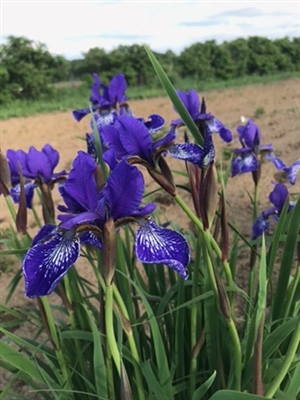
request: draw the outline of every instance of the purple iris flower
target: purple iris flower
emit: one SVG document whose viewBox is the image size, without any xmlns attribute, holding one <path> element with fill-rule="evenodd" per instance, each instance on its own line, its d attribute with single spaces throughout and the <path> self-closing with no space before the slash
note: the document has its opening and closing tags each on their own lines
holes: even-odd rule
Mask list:
<svg viewBox="0 0 300 400">
<path fill-rule="evenodd" d="M 176 132 L 173 128 L 162 138 L 153 141 L 153 133 L 157 132 L 163 125 L 163 119 L 157 115 L 149 115 L 150 121 L 145 122 L 130 116 L 120 116 L 113 126 L 107 126 L 103 128 L 102 137 L 109 150 L 108 152 L 104 153 L 104 159 L 111 165 L 109 161 L 113 155 L 118 160 L 127 159 L 139 157 L 140 163 L 150 168 L 155 168 L 158 158 L 163 154 L 169 153 L 175 158 L 182 160 L 191 162 L 202 168 L 204 159 L 207 154 L 214 158 L 214 149 L 210 135 L 207 136 L 206 141 L 203 148 L 199 145 L 192 143 L 183 143 L 185 144 L 174 143 L 176 136 Z"/>
<path fill-rule="evenodd" d="M 270 193 L 269 198 L 270 201 L 274 206 L 262 212 L 259 216 L 254 223 L 252 230 L 252 238 L 255 239 L 260 236 L 268 229 L 269 225 L 269 216 L 273 216 L 277 221 L 280 214 L 289 195 L 288 190 L 284 184 L 278 182 L 275 186 L 272 192 Z M 289 210 L 294 207 L 295 203 L 291 202 L 289 204 Z"/>
<path fill-rule="evenodd" d="M 204 124 L 204 145 L 203 147 L 197 144 L 189 142 L 186 135 L 186 142 L 183 144 L 176 143 L 170 146 L 168 150 L 172 157 L 179 159 L 183 161 L 190 162 L 198 167 L 202 169 L 207 167 L 215 161 L 215 150 L 211 134 L 213 133 L 209 130 L 209 125 Z"/>
<path fill-rule="evenodd" d="M 57 217 L 61 222 L 59 226 L 45 225 L 36 236 L 30 249 L 23 260 L 23 271 L 25 279 L 25 292 L 28 297 L 44 296 L 50 294 L 69 269 L 76 261 L 80 254 L 80 244 L 90 244 L 100 249 L 102 248 L 102 231 L 105 223 L 112 218 L 117 229 L 121 226 L 133 222 L 137 223 L 139 227 L 136 232 L 135 247 L 138 259 L 142 262 L 151 264 L 156 263 L 166 264 L 177 272 L 185 280 L 188 276 L 185 267 L 189 264 L 190 257 L 188 245 L 185 239 L 180 233 L 160 227 L 148 216 L 155 208 L 155 204 L 140 205 L 144 191 L 144 181 L 141 172 L 135 167 L 130 165 L 123 161 L 116 165 L 102 190 L 98 190 L 96 181 L 94 176 L 97 165 L 89 155 L 80 151 L 73 163 L 73 167 L 66 182 L 59 188 L 66 205 L 57 207 L 64 213 Z"/>
<path fill-rule="evenodd" d="M 200 104 L 199 97 L 197 93 L 193 88 L 187 92 L 176 90 L 177 94 L 192 118 L 198 126 L 205 122 L 209 127 L 211 133 L 218 133 L 223 140 L 228 143 L 231 142 L 233 137 L 231 131 L 219 120 L 210 113 L 206 113 L 206 107 L 204 98 Z M 171 122 L 171 126 L 178 127 L 184 125 L 183 121 L 180 119 L 176 119 Z"/>
<path fill-rule="evenodd" d="M 117 109 L 118 103 L 122 109 L 122 113 L 130 112 L 127 102 L 127 98 L 125 94 L 127 87 L 126 79 L 123 74 L 119 73 L 113 77 L 108 86 L 104 85 L 100 80 L 98 75 L 95 73 L 93 74 L 94 80 L 91 90 L 90 102 L 92 103 L 92 109 L 98 128 L 113 123 L 118 116 Z M 78 110 L 74 110 L 73 113 L 74 118 L 79 122 L 82 118 L 91 112 L 90 107 Z"/>
<path fill-rule="evenodd" d="M 59 161 L 59 153 L 51 145 L 47 144 L 39 151 L 33 146 L 30 147 L 28 153 L 27 153 L 22 150 L 7 150 L 6 156 L 7 158 L 11 173 L 12 188 L 10 192 L 13 199 L 17 204 L 19 202 L 20 194 L 19 174 L 20 168 L 25 179 L 25 188 L 27 207 L 32 208 L 32 200 L 35 187 L 46 183 L 51 189 L 57 181 L 66 179 L 66 171 L 61 171 L 57 173 L 53 173 Z"/>
<path fill-rule="evenodd" d="M 287 174 L 287 176 L 291 184 L 293 185 L 295 184 L 297 175 L 300 169 L 300 159 L 298 159 L 289 167 L 285 166 L 283 169 Z"/>
<path fill-rule="evenodd" d="M 276 168 L 280 170 L 286 167 L 282 160 L 275 156 L 273 148 L 271 144 L 264 145 L 260 145 L 261 137 L 261 133 L 259 128 L 250 118 L 244 127 L 241 125 L 237 127 L 237 131 L 242 148 L 234 150 L 235 156 L 232 162 L 232 169 L 231 173 L 232 177 L 242 173 L 253 172 L 258 170 L 260 162 L 258 156 L 260 155 L 266 158 L 273 163 Z"/>
<path fill-rule="evenodd" d="M 117 160 L 121 160 L 136 156 L 145 161 L 150 167 L 155 167 L 156 156 L 160 156 L 162 148 L 166 149 L 175 139 L 176 134 L 174 129 L 162 138 L 157 140 L 153 140 L 153 133 L 157 132 L 164 124 L 163 118 L 158 115 L 150 115 L 148 122 L 126 115 L 121 115 L 114 125 L 104 127 L 102 131 L 102 137 L 105 144 L 114 155 Z M 107 158 L 105 154 L 103 158 Z"/>
</svg>

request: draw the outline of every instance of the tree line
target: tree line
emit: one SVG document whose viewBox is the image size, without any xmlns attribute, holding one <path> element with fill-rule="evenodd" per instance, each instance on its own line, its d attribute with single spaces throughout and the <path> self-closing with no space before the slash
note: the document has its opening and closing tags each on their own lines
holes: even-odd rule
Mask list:
<svg viewBox="0 0 300 400">
<path fill-rule="evenodd" d="M 100 47 L 92 48 L 79 59 L 69 60 L 59 55 L 52 55 L 48 50 L 45 44 L 37 43 L 24 37 L 18 37 L 10 36 L 0 48 L 0 82 L 2 90 L 0 96 L 0 104 L 16 99 L 38 99 L 44 96 L 51 96 L 55 92 L 52 83 L 78 80 L 91 83 L 91 73 L 98 72 L 105 84 L 109 81 L 113 75 L 119 72 L 123 72 L 130 86 L 139 86 L 154 87 L 159 84 L 143 46 L 135 44 L 130 46 L 121 45 L 109 52 Z M 178 55 L 169 50 L 164 53 L 154 53 L 174 84 L 182 79 L 189 78 L 195 80 L 226 80 L 251 75 L 268 75 L 280 72 L 287 72 L 300 71 L 300 38 L 284 38 L 272 40 L 263 37 L 253 36 L 246 39 L 242 38 L 220 44 L 213 40 L 195 43 L 185 49 Z"/>
</svg>

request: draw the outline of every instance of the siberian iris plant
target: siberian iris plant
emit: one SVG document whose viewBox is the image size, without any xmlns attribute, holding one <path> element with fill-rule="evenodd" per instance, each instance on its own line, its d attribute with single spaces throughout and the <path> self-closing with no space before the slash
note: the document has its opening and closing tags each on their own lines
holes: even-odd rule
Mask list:
<svg viewBox="0 0 300 400">
<path fill-rule="evenodd" d="M 202 125 L 204 121 L 209 125 L 210 131 L 212 133 L 218 133 L 223 140 L 228 143 L 232 141 L 232 134 L 230 130 L 219 120 L 210 113 L 206 113 L 206 105 L 204 99 L 200 102 L 198 94 L 193 88 L 187 92 L 176 90 L 177 94 L 189 113 L 192 118 L 195 122 L 198 127 Z M 176 119 L 171 122 L 171 126 L 175 128 L 184 125 L 182 119 Z"/>
<path fill-rule="evenodd" d="M 231 173 L 232 177 L 242 173 L 259 171 L 260 167 L 260 157 L 262 156 L 272 162 L 276 168 L 280 170 L 285 168 L 285 165 L 280 158 L 275 156 L 273 148 L 271 144 L 263 145 L 260 144 L 261 140 L 261 133 L 259 128 L 250 118 L 244 127 L 242 124 L 237 127 L 237 131 L 242 148 L 234 150 L 235 156 L 232 162 L 232 171 Z"/>
<path fill-rule="evenodd" d="M 269 216 L 273 216 L 277 221 L 280 214 L 289 195 L 288 190 L 284 184 L 278 182 L 275 186 L 272 192 L 270 193 L 269 198 L 270 201 L 274 206 L 262 212 L 258 217 L 254 223 L 252 230 L 252 238 L 255 239 L 260 236 L 268 229 L 269 225 Z M 293 208 L 295 204 L 293 202 L 289 202 L 289 210 Z"/>
<path fill-rule="evenodd" d="M 144 191 L 144 181 L 141 172 L 135 167 L 130 165 L 125 161 L 118 163 L 113 170 L 104 187 L 99 188 L 95 176 L 97 165 L 89 155 L 83 152 L 78 152 L 71 171 L 64 185 L 60 187 L 60 192 L 66 205 L 57 207 L 63 213 L 57 217 L 62 222 L 57 226 L 48 224 L 43 227 L 34 239 L 31 247 L 25 257 L 23 263 L 23 269 L 25 280 L 25 292 L 28 297 L 44 296 L 50 294 L 69 269 L 76 261 L 80 254 L 80 244 L 89 244 L 101 249 L 103 248 L 103 230 L 107 222 L 113 220 L 116 230 L 127 223 L 135 223 L 139 226 L 136 232 L 135 247 L 137 256 L 140 262 L 165 264 L 179 273 L 183 279 L 187 279 L 186 267 L 190 260 L 189 250 L 186 240 L 180 233 L 160 227 L 155 222 L 149 215 L 155 208 L 155 204 L 140 205 Z"/>
</svg>

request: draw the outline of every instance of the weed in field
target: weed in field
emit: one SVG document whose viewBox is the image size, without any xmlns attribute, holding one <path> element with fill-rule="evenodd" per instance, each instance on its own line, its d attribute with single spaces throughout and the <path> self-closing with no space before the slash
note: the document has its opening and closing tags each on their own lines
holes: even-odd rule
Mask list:
<svg viewBox="0 0 300 400">
<path fill-rule="evenodd" d="M 254 113 L 254 117 L 257 118 L 259 118 L 265 114 L 265 110 L 264 107 L 260 106 L 258 107 L 257 107 Z"/>
</svg>

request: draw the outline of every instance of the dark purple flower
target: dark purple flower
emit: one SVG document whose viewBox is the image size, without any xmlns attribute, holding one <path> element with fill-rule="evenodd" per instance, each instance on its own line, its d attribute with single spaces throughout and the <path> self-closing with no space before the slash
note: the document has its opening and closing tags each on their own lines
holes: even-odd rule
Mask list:
<svg viewBox="0 0 300 400">
<path fill-rule="evenodd" d="M 108 86 L 104 85 L 100 80 L 98 75 L 94 72 L 94 82 L 91 88 L 90 102 L 92 103 L 92 112 L 98 111 L 98 113 L 94 113 L 98 127 L 101 127 L 111 123 L 117 114 L 117 105 L 122 106 L 122 113 L 125 111 L 130 112 L 127 102 L 127 98 L 125 94 L 127 87 L 126 79 L 123 74 L 119 73 L 113 77 Z M 79 122 L 82 118 L 91 112 L 90 107 L 78 110 L 74 110 L 73 113 L 74 118 Z"/>
<path fill-rule="evenodd" d="M 276 219 L 278 219 L 286 201 L 289 195 L 288 190 L 284 184 L 278 182 L 275 186 L 272 192 L 270 193 L 269 198 L 270 201 L 274 206 L 262 212 L 256 220 L 252 228 L 252 238 L 255 239 L 260 236 L 268 229 L 269 225 L 269 217 L 272 216 Z M 289 202 L 289 210 L 294 206 L 294 202 Z"/>
<path fill-rule="evenodd" d="M 205 131 L 204 136 L 204 145 L 203 147 L 197 144 L 187 141 L 183 144 L 176 143 L 168 148 L 169 153 L 175 158 L 185 161 L 190 162 L 202 169 L 203 168 L 205 169 L 208 165 L 212 164 L 215 160 L 215 150 L 210 131 L 207 125 L 204 126 Z"/>
<path fill-rule="evenodd" d="M 57 227 L 48 225 L 39 232 L 23 261 L 23 268 L 25 279 L 26 296 L 31 297 L 42 296 L 50 294 L 71 266 L 75 263 L 79 256 L 81 243 L 90 244 L 100 249 L 102 248 L 102 232 L 104 225 L 109 219 L 113 219 L 116 228 L 135 221 L 139 226 L 136 235 L 136 250 L 139 261 L 147 263 L 163 263 L 177 271 L 183 279 L 187 279 L 187 273 L 185 269 L 189 262 L 189 249 L 186 241 L 180 233 L 157 226 L 149 215 L 155 208 L 155 204 L 140 205 L 143 197 L 144 189 L 143 176 L 139 170 L 123 161 L 116 165 L 103 189 L 99 191 L 94 176 L 97 165 L 88 154 L 80 151 L 73 163 L 73 167 L 65 184 L 61 186 L 60 191 L 65 202 L 65 206 L 59 206 L 59 210 L 63 213 L 57 217 L 62 223 Z"/>
<path fill-rule="evenodd" d="M 244 126 L 240 124 L 237 128 L 238 135 L 242 148 L 234 150 L 235 157 L 233 158 L 232 165 L 231 176 L 233 177 L 239 174 L 244 173 L 258 171 L 260 163 L 259 157 L 262 156 L 271 161 L 278 170 L 284 169 L 285 165 L 280 158 L 275 156 L 273 148 L 271 144 L 263 145 L 260 144 L 262 135 L 259 128 L 250 118 Z"/>
<path fill-rule="evenodd" d="M 126 159 L 135 156 L 137 156 L 146 161 L 150 166 L 154 167 L 155 163 L 155 157 L 158 151 L 163 147 L 168 147 L 175 139 L 175 132 L 173 129 L 161 139 L 155 140 L 153 142 L 152 134 L 161 128 L 164 122 L 163 118 L 157 115 L 149 115 L 150 120 L 147 122 L 128 115 L 121 115 L 114 125 L 104 127 L 102 131 L 102 137 L 105 144 L 115 154 L 115 158 L 119 160 Z"/>
<path fill-rule="evenodd" d="M 8 150 L 6 155 L 8 160 L 12 175 L 12 181 L 17 181 L 19 174 L 19 167 L 21 167 L 23 176 L 30 179 L 39 181 L 41 183 L 49 183 L 59 177 L 66 175 L 65 170 L 58 173 L 53 172 L 59 161 L 59 153 L 51 145 L 47 144 L 39 151 L 33 146 L 30 147 L 28 153 L 21 150 L 13 151 L 15 150 Z"/>
<path fill-rule="evenodd" d="M 7 150 L 6 156 L 8 160 L 8 164 L 11 172 L 11 181 L 13 186 L 10 192 L 14 202 L 18 203 L 20 196 L 20 175 L 20 171 L 25 179 L 25 190 L 27 203 L 27 207 L 31 209 L 34 188 L 45 183 L 51 187 L 53 186 L 55 182 L 66 178 L 66 171 L 61 171 L 55 174 L 54 170 L 59 162 L 59 153 L 51 145 L 47 144 L 39 151 L 33 146 L 30 147 L 28 153 L 27 153 L 22 150 Z"/>
<path fill-rule="evenodd" d="M 203 99 L 201 104 L 197 93 L 193 88 L 187 92 L 176 90 L 177 94 L 192 118 L 198 126 L 204 123 L 207 125 L 211 133 L 218 133 L 223 140 L 228 143 L 231 142 L 233 137 L 231 131 L 219 120 L 210 113 L 206 113 L 206 107 L 204 99 Z M 180 119 L 171 121 L 171 126 L 178 127 L 184 125 L 183 121 Z"/>
<path fill-rule="evenodd" d="M 291 184 L 294 185 L 296 181 L 296 177 L 300 169 L 300 159 L 297 159 L 290 167 L 284 166 L 283 170 L 284 168 L 285 172 L 286 170 L 287 176 Z"/>
</svg>

